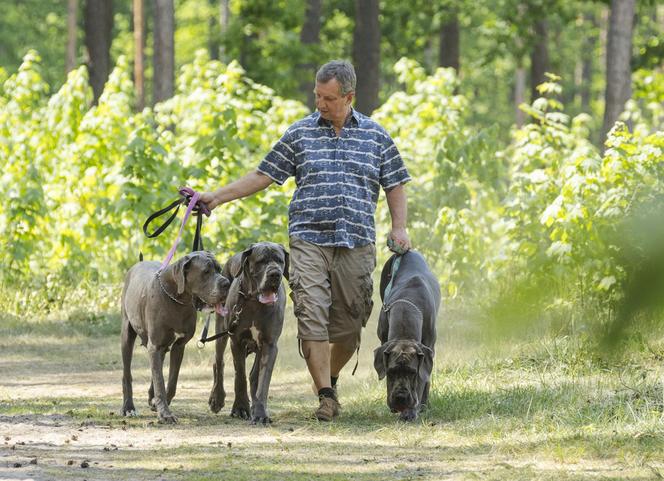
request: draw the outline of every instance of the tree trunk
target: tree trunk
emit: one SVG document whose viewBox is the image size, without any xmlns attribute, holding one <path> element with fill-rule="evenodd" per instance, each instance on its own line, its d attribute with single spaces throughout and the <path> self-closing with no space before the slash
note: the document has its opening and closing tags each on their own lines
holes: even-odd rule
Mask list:
<svg viewBox="0 0 664 481">
<path fill-rule="evenodd" d="M 452 67 L 459 73 L 460 57 L 459 51 L 460 43 L 459 39 L 460 35 L 458 17 L 456 11 L 450 11 L 446 22 L 441 25 L 440 34 L 440 48 L 439 63 L 441 67 Z"/>
<path fill-rule="evenodd" d="M 537 90 L 538 85 L 546 81 L 545 73 L 550 69 L 547 42 L 548 26 L 546 20 L 537 20 L 534 26 L 534 43 L 531 52 L 531 102 L 541 96 Z"/>
<path fill-rule="evenodd" d="M 113 24 L 113 0 L 87 0 L 84 13 L 85 41 L 87 50 L 89 75 L 94 97 L 93 102 L 96 105 L 110 73 L 111 61 L 110 55 L 111 35 Z"/>
<path fill-rule="evenodd" d="M 174 70 L 174 5 L 173 0 L 155 0 L 154 43 L 154 53 L 153 68 L 154 72 L 153 85 L 153 104 L 154 104 L 172 97 L 174 93 L 174 79 L 175 75 Z"/>
<path fill-rule="evenodd" d="M 142 111 L 145 105 L 144 78 L 144 21 L 143 0 L 133 0 L 134 11 L 133 12 L 134 40 L 134 79 L 136 94 L 136 107 L 137 111 Z"/>
<path fill-rule="evenodd" d="M 626 102 L 631 97 L 631 70 L 630 65 L 632 46 L 633 25 L 635 9 L 635 0 L 612 0 L 609 24 L 606 64 L 606 76 L 605 109 L 601 140 L 603 144 L 609 130 L 611 129 L 623 110 Z"/>
<path fill-rule="evenodd" d="M 369 116 L 378 105 L 380 66 L 380 36 L 379 13 L 379 0 L 355 0 L 355 23 L 353 49 L 353 59 L 357 74 L 356 105 L 357 110 Z"/>
<path fill-rule="evenodd" d="M 320 42 L 320 37 L 322 6 L 322 0 L 308 0 L 307 3 L 303 27 L 301 31 L 300 40 L 305 49 L 305 62 L 299 66 L 301 74 L 300 90 L 307 99 L 307 106 L 313 110 L 315 106 L 315 100 L 313 91 L 316 69 L 315 63 L 309 60 L 315 58 L 315 50 Z"/>
<path fill-rule="evenodd" d="M 596 32 L 598 25 L 594 13 L 586 13 L 584 16 L 584 22 L 587 26 L 585 30 L 591 32 L 585 39 L 582 55 L 581 82 L 580 88 L 581 104 L 581 110 L 585 112 L 589 112 L 592 92 L 592 84 L 593 62 L 597 40 L 597 36 Z"/>
<path fill-rule="evenodd" d="M 209 43 L 210 59 L 226 61 L 225 56 L 225 49 L 222 42 L 222 38 L 227 30 L 230 17 L 230 9 L 229 0 L 209 0 L 211 6 L 213 7 L 218 4 L 218 16 L 211 16 L 209 22 Z"/>
<path fill-rule="evenodd" d="M 77 39 L 77 24 L 78 0 L 68 0 L 67 29 L 68 34 L 67 37 L 66 62 L 66 74 L 76 67 Z"/>
<path fill-rule="evenodd" d="M 515 112 L 515 122 L 518 129 L 524 125 L 525 113 L 518 107 L 525 102 L 526 82 L 526 71 L 520 63 L 517 67 L 515 74 L 514 102 Z"/>
</svg>

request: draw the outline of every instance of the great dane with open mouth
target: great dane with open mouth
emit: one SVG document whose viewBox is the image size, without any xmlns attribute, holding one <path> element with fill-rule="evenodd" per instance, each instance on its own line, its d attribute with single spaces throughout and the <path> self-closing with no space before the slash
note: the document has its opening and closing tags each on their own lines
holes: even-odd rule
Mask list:
<svg viewBox="0 0 664 481">
<path fill-rule="evenodd" d="M 251 420 L 254 424 L 271 422 L 267 408 L 268 391 L 277 353 L 277 341 L 282 331 L 286 300 L 282 277 L 288 278 L 289 257 L 283 245 L 269 242 L 261 242 L 252 245 L 241 253 L 234 255 L 225 265 L 223 273 L 231 277 L 231 285 L 226 303 L 227 315 L 217 315 L 216 332 L 229 331 L 228 335 L 217 339 L 213 371 L 214 383 L 209 399 L 210 409 L 216 413 L 224 406 L 225 396 L 223 385 L 224 352 L 230 336 L 235 373 L 235 399 L 231 412 L 232 416 Z M 246 367 L 246 357 L 252 353 L 256 353 L 250 375 L 251 405 L 247 394 Z"/>
<path fill-rule="evenodd" d="M 176 392 L 176 385 L 186 343 L 193 337 L 196 328 L 197 308 L 208 307 L 221 314 L 230 283 L 221 273 L 221 266 L 209 252 L 197 251 L 187 255 L 162 270 L 159 262 L 139 262 L 128 271 L 122 293 L 121 306 L 122 319 L 121 342 L 123 365 L 123 400 L 122 414 L 126 416 L 137 415 L 133 400 L 131 365 L 135 338 L 140 337 L 142 345 L 148 348 L 152 379 L 148 394 L 148 405 L 158 413 L 159 422 L 174 423 L 178 420 L 168 408 Z M 165 353 L 171 351 L 168 384 L 166 389 L 163 374 Z"/>
<path fill-rule="evenodd" d="M 420 410 L 427 404 L 431 372 L 433 368 L 434 347 L 436 339 L 436 320 L 441 298 L 439 283 L 430 270 L 422 255 L 411 250 L 400 257 L 400 265 L 392 277 L 392 267 L 397 258 L 395 254 L 386 263 L 381 274 L 380 294 L 384 304 L 379 316 L 377 333 L 382 345 L 374 351 L 374 366 L 381 380 L 387 376 L 387 404 L 393 412 L 400 412 L 401 419 L 410 421 L 416 419 Z M 391 291 L 385 293 L 391 279 Z"/>
</svg>

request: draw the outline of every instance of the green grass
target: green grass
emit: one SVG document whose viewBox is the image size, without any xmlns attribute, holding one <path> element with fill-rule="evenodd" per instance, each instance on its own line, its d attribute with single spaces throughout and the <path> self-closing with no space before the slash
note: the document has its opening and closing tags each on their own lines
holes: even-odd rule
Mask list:
<svg viewBox="0 0 664 481">
<path fill-rule="evenodd" d="M 0 478 L 119 480 L 312 480 L 409 480 L 468 479 L 504 480 L 661 479 L 664 474 L 664 394 L 662 388 L 662 342 L 632 340 L 621 357 L 604 355 L 586 339 L 567 336 L 486 344 L 478 341 L 477 326 L 440 321 L 438 353 L 428 409 L 415 423 L 402 423 L 385 406 L 385 388 L 373 371 L 372 350 L 376 347 L 375 314 L 364 334 L 357 376 L 343 371 L 339 386 L 343 415 L 332 424 L 322 424 L 309 418 L 315 404 L 304 362 L 297 354 L 294 320 L 289 312 L 271 388 L 270 407 L 275 422 L 271 427 L 253 426 L 228 416 L 233 399 L 230 352 L 226 359 L 226 406 L 218 416 L 207 410 L 207 398 L 211 382 L 212 347 L 201 350 L 188 346 L 173 409 L 180 422 L 175 426 L 159 425 L 145 404 L 149 377 L 145 350 L 137 346 L 134 363 L 134 392 L 140 417 L 125 419 L 118 415 L 121 402 L 121 366 L 119 348 L 119 316 L 110 308 L 102 315 L 84 305 L 40 318 L 1 315 L 0 337 L 0 454 L 7 463 L 0 465 Z M 90 468 L 79 468 L 82 460 L 90 461 Z M 32 457 L 38 458 L 38 465 L 27 464 Z"/>
</svg>

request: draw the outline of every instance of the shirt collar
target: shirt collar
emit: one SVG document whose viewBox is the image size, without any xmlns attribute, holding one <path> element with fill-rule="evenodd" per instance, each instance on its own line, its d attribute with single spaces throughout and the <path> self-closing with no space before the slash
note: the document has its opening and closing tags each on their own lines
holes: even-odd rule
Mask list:
<svg viewBox="0 0 664 481">
<path fill-rule="evenodd" d="M 353 125 L 354 126 L 359 126 L 359 117 L 357 112 L 351 107 L 350 115 L 344 126 L 345 127 Z M 316 112 L 317 116 L 317 121 L 318 125 L 323 126 L 332 126 L 331 121 L 324 119 L 320 114 L 320 112 Z"/>
</svg>

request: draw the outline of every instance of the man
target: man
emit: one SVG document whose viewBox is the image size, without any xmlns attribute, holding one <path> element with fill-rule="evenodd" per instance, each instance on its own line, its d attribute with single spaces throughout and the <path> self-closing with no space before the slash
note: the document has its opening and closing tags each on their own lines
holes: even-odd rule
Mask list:
<svg viewBox="0 0 664 481">
<path fill-rule="evenodd" d="M 335 387 L 340 371 L 352 357 L 360 342 L 361 332 L 371 312 L 373 287 L 371 275 L 376 265 L 374 215 L 380 187 L 385 190 L 392 223 L 389 237 L 398 249 L 409 250 L 410 242 L 406 229 L 407 206 L 404 185 L 410 178 L 394 142 L 380 125 L 351 108 L 357 78 L 353 66 L 347 61 L 331 61 L 320 68 L 316 75 L 315 94 L 317 111 L 292 125 L 254 171 L 216 191 L 203 193 L 200 199 L 212 209 L 223 203 L 253 194 L 275 182 L 281 184 L 294 175 L 297 186 L 289 207 L 290 282 L 302 351 L 319 396 L 319 407 L 314 413 L 319 420 L 329 421 L 338 415 L 340 407 Z"/>
</svg>

